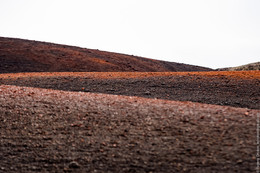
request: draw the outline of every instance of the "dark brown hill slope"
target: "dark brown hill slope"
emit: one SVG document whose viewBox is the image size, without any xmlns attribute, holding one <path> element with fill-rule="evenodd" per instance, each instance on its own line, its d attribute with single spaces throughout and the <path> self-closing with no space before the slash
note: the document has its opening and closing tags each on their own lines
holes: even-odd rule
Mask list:
<svg viewBox="0 0 260 173">
<path fill-rule="evenodd" d="M 29 72 L 66 72 L 64 71 L 73 72 L 92 72 L 96 71 L 103 72 L 122 71 L 120 72 L 129 71 L 148 71 L 153 72 L 176 71 L 208 71 L 212 69 L 184 64 L 155 60 L 134 56 L 109 52 L 63 45 L 19 39 L 0 37 L 0 73 Z"/>
<path fill-rule="evenodd" d="M 251 71 L 223 72 L 215 71 L 213 72 L 108 72 L 54 72 L 30 73 L 0 74 L 0 85 L 11 85 L 51 89 L 68 91 L 81 92 L 103 93 L 107 94 L 133 96 L 162 99 L 169 100 L 188 101 L 212 104 L 223 105 L 253 109 L 260 109 L 260 71 Z"/>
</svg>

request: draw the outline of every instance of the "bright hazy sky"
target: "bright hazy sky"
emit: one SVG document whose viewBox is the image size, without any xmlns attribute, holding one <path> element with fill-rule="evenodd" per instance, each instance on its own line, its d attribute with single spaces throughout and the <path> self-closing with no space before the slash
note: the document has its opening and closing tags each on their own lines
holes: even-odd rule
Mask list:
<svg viewBox="0 0 260 173">
<path fill-rule="evenodd" d="M 58 43 L 108 51 L 141 56 L 149 58 L 197 65 L 214 68 L 242 65 L 248 63 L 260 61 L 260 0 L 0 0 L 0 36 L 7 37 L 11 37 Z"/>
</svg>

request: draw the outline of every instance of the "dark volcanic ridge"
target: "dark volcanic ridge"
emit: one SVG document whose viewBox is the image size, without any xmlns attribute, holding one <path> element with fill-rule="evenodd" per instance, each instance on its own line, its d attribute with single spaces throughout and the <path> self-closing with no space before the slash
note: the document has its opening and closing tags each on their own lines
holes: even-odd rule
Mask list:
<svg viewBox="0 0 260 173">
<path fill-rule="evenodd" d="M 203 67 L 171 62 L 155 60 L 141 57 L 122 54 L 103 51 L 97 50 L 57 44 L 35 41 L 21 39 L 0 37 L 0 73 L 34 72 L 117 72 L 115 71 L 126 72 L 137 71 L 142 72 L 146 71 L 153 72 L 162 72 L 169 71 L 173 72 L 178 71 L 209 71 L 213 69 Z"/>
<path fill-rule="evenodd" d="M 50 73 L 27 73 L 5 74 L 0 74 L 0 85 L 11 85 L 53 89 L 58 90 L 80 92 L 103 93 L 107 94 L 133 96 L 170 100 L 187 101 L 197 102 L 210 104 L 225 105 L 237 107 L 242 107 L 252 109 L 260 109 L 259 99 L 260 97 L 260 72 L 258 71 L 221 72 L 214 71 L 216 72 L 109 72 L 90 72 L 70 73 L 66 72 Z"/>
</svg>

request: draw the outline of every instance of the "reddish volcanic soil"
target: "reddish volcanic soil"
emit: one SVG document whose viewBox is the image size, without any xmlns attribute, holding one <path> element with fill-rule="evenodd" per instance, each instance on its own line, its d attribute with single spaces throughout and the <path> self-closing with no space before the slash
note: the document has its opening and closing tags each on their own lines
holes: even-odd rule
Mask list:
<svg viewBox="0 0 260 173">
<path fill-rule="evenodd" d="M 178 63 L 155 60 L 141 57 L 116 53 L 96 50 L 56 44 L 36 41 L 0 37 L 0 73 L 34 72 L 89 72 L 93 72 L 130 71 L 152 71 L 156 72 L 171 71 L 208 71 L 213 69 L 208 68 Z"/>
<path fill-rule="evenodd" d="M 94 72 L 90 73 L 30 73 L 4 74 L 0 75 L 0 83 L 7 85 L 14 85 L 41 88 L 46 88 L 59 90 L 88 92 L 112 94 L 117 95 L 137 96 L 149 98 L 153 98 L 170 100 L 189 101 L 212 104 L 225 105 L 237 107 L 241 107 L 255 109 L 260 109 L 259 96 L 260 98 L 260 71 L 240 71 L 238 72 L 128 72 L 98 73 Z"/>
<path fill-rule="evenodd" d="M 259 99 L 260 95 L 260 71 L 249 71 L 247 72 L 220 72 L 146 73 L 35 73 L 0 74 L 0 159 L 0 172 L 255 172 L 257 163 L 257 132 L 257 119 L 260 115 Z M 194 101 L 203 103 L 188 102 Z"/>
</svg>

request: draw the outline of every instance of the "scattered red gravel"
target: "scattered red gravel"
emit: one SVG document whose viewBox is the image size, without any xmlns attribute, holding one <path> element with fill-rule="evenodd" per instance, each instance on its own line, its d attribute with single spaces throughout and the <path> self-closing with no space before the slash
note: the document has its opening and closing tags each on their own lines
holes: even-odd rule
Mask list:
<svg viewBox="0 0 260 173">
<path fill-rule="evenodd" d="M 97 72 L 71 73 L 30 73 L 4 74 L 0 75 L 0 83 L 7 85 L 28 86 L 28 87 L 45 88 L 69 91 L 76 91 L 100 93 L 119 95 L 136 96 L 150 98 L 155 98 L 168 100 L 189 101 L 212 104 L 223 105 L 248 108 L 253 109 L 260 109 L 260 71 L 240 71 L 238 72 L 155 72 L 115 72 L 111 73 Z"/>
<path fill-rule="evenodd" d="M 260 71 L 208 71 L 212 69 L 184 64 L 154 60 L 135 56 L 49 43 L 0 37 L 0 74 L 0 88 L 0 172 L 144 172 L 148 173 L 157 172 L 253 172 L 258 171 L 257 164 L 258 158 L 257 151 L 258 128 L 260 113 Z M 174 72 L 176 71 L 207 71 L 205 72 Z"/>
<path fill-rule="evenodd" d="M 256 168 L 256 124 L 260 111 L 243 108 L 238 108 L 190 102 L 183 102 L 137 97 L 77 92 L 60 91 L 56 90 L 0 85 L 0 159 L 0 172 L 254 172 Z"/>
</svg>

